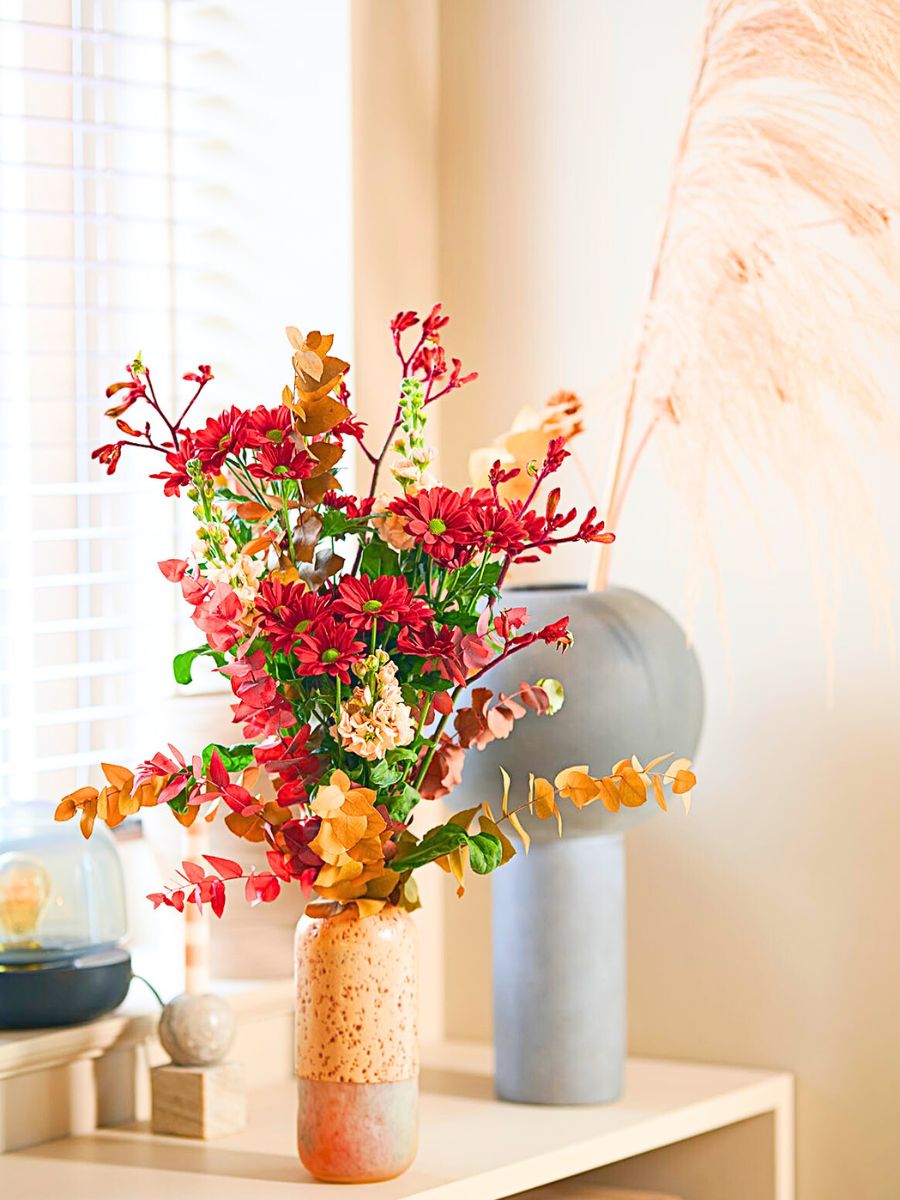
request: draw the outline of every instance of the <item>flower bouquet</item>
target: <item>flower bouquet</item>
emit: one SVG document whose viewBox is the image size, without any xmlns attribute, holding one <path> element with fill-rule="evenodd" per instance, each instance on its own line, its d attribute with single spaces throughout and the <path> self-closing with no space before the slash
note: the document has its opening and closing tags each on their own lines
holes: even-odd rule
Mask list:
<svg viewBox="0 0 900 1200">
<path fill-rule="evenodd" d="M 403 311 L 390 324 L 400 372 L 396 413 L 380 450 L 366 444 L 365 426 L 349 408 L 348 363 L 331 354 L 333 336 L 288 328 L 294 377 L 274 407 L 230 408 L 195 429 L 185 423 L 213 375 L 208 365 L 184 376 L 195 388 L 177 419 L 166 414 L 140 356 L 107 392 L 120 438 L 93 453 L 112 475 L 125 448 L 148 449 L 162 461 L 154 474 L 170 497 L 185 494 L 198 524 L 191 554 L 159 564 L 164 577 L 179 587 L 203 640 L 174 658 L 175 679 L 186 685 L 196 658 L 207 657 L 230 682 L 241 739 L 188 754 L 170 745 L 132 770 L 103 763 L 104 787 L 81 787 L 59 802 L 58 820 L 79 816 L 86 837 L 97 817 L 112 827 L 143 807 L 165 805 L 183 826 L 221 814 L 235 838 L 265 844 L 267 869 L 244 869 L 236 860 L 208 855 L 183 863 L 176 883 L 149 896 L 155 906 L 208 908 L 221 917 L 230 887 L 239 887 L 250 904 L 272 902 L 287 885 L 314 896 L 297 940 L 299 1123 L 301 1157 L 315 1175 L 332 1179 L 386 1178 L 407 1167 L 415 1150 L 415 958 L 406 913 L 419 905 L 415 871 L 433 862 L 453 873 L 462 895 L 465 869 L 488 875 L 516 854 L 511 834 L 529 844 L 519 811 L 560 823 L 560 798 L 582 807 L 599 801 L 610 810 L 644 804 L 651 793 L 663 808 L 667 789 L 687 797 L 696 780 L 687 761 L 669 756 L 644 765 L 629 757 L 600 777 L 577 765 L 550 780 L 531 777 L 520 804 L 511 804 L 506 772 L 501 795 L 415 833 L 410 824 L 419 805 L 448 796 L 461 780 L 465 753 L 505 737 L 525 714 L 549 720 L 564 701 L 555 679 L 524 680 L 513 694 L 495 693 L 483 683 L 492 668 L 538 640 L 566 652 L 572 641 L 566 616 L 533 630 L 524 607 L 505 607 L 500 590 L 512 564 L 538 560 L 566 542 L 607 543 L 614 539 L 593 507 L 582 517 L 560 507 L 560 490 L 548 483 L 568 456 L 565 436 L 550 437 L 543 457 L 512 468 L 493 461 L 483 487 L 454 491 L 433 480 L 426 428 L 429 407 L 477 378 L 444 352 L 445 317 L 437 305 L 425 318 Z M 342 492 L 337 475 L 348 446 L 357 446 L 371 469 L 364 493 Z M 385 1144 L 334 1136 L 337 1129 L 370 1129 L 377 1116 Z"/>
</svg>

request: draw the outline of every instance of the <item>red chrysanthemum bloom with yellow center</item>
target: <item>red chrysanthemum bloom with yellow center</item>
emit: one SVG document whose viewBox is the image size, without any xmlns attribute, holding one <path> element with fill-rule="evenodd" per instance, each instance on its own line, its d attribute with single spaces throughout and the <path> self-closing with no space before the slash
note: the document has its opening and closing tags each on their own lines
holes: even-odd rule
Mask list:
<svg viewBox="0 0 900 1200">
<path fill-rule="evenodd" d="M 390 504 L 390 511 L 404 519 L 406 530 L 431 557 L 443 563 L 467 561 L 474 552 L 473 535 L 475 528 L 475 514 L 479 506 L 473 498 L 470 488 L 460 493 L 440 485 L 411 495 L 398 498 Z"/>
<path fill-rule="evenodd" d="M 293 413 L 284 404 L 272 408 L 261 405 L 248 412 L 244 429 L 244 441 L 246 446 L 260 449 L 270 445 L 281 445 L 290 438 L 293 424 Z"/>
<path fill-rule="evenodd" d="M 311 625 L 325 615 L 329 606 L 328 600 L 322 594 L 309 591 L 302 582 L 286 584 L 276 580 L 266 580 L 261 584 L 256 601 L 256 609 L 262 620 L 262 630 L 276 651 L 288 652 L 296 640 L 309 629 Z"/>
<path fill-rule="evenodd" d="M 357 629 L 370 630 L 375 622 L 386 624 L 403 624 L 406 628 L 419 629 L 434 617 L 433 610 L 420 598 L 413 596 L 405 579 L 398 577 L 384 576 L 373 579 L 367 576 L 356 577 L 344 576 L 339 583 L 333 612 L 347 618 Z"/>
<path fill-rule="evenodd" d="M 206 473 L 213 473 L 219 471 L 228 455 L 242 448 L 243 429 L 246 419 L 246 413 L 233 406 L 216 417 L 208 419 L 205 427 L 194 434 L 196 453 Z"/>
<path fill-rule="evenodd" d="M 306 633 L 302 634 L 294 648 L 294 653 L 299 674 L 309 676 L 326 674 L 339 679 L 345 684 L 350 684 L 350 667 L 366 653 L 365 643 L 356 639 L 357 630 L 350 623 L 339 623 L 331 617 L 326 617 L 314 624 Z"/>
</svg>

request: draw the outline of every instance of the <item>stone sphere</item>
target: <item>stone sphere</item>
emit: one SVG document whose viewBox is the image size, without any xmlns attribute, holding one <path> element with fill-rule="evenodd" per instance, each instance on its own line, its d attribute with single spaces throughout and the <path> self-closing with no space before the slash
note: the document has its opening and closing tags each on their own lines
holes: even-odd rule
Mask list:
<svg viewBox="0 0 900 1200">
<path fill-rule="evenodd" d="M 165 1006 L 159 1024 L 159 1035 L 161 1043 L 175 1065 L 186 1066 L 201 1066 L 214 1064 L 222 1059 L 232 1044 L 235 1034 L 236 1024 L 233 1011 L 226 1001 L 215 995 L 195 995 L 181 994 Z"/>
</svg>

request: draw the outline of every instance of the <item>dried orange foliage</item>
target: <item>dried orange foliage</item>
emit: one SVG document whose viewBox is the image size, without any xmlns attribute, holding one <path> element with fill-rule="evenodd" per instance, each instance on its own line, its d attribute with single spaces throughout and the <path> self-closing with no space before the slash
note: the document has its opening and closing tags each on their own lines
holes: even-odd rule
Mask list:
<svg viewBox="0 0 900 1200">
<path fill-rule="evenodd" d="M 385 846 L 392 836 L 391 824 L 375 808 L 376 792 L 371 789 L 355 786 L 342 770 L 334 770 L 328 784 L 320 786 L 311 804 L 312 810 L 321 820 L 321 827 L 309 847 L 325 862 L 316 881 L 316 892 L 324 901 L 356 901 L 361 915 L 367 915 L 381 908 L 401 880 L 399 875 L 386 867 Z"/>
<path fill-rule="evenodd" d="M 556 819 L 559 836 L 564 832 L 558 798 L 570 800 L 576 808 L 582 809 L 599 800 L 609 812 L 617 812 L 622 807 L 639 808 L 652 796 L 663 811 L 668 811 L 666 789 L 681 797 L 686 815 L 690 810 L 690 794 L 697 781 L 689 760 L 668 754 L 654 759 L 644 767 L 636 757 L 619 761 L 608 775 L 592 776 L 587 766 L 569 767 L 558 773 L 552 783 L 543 777 L 529 776 L 528 801 L 518 808 L 509 808 L 510 776 L 501 768 L 503 790 L 500 816 L 496 816 L 487 802 L 482 805 L 481 832 L 492 833 L 500 839 L 503 852 L 501 862 L 505 862 L 516 853 L 514 846 L 502 833 L 499 827 L 506 820 L 519 836 L 527 855 L 531 839 L 518 814 L 525 809 L 539 820 Z M 455 852 L 459 861 L 440 864 L 452 870 L 461 887 L 465 848 Z M 470 820 L 479 809 L 459 815 Z M 654 769 L 667 762 L 668 766 L 661 772 Z"/>
<path fill-rule="evenodd" d="M 471 481 L 475 487 L 488 486 L 488 474 L 494 462 L 499 461 L 504 469 L 520 469 L 520 475 L 500 486 L 500 493 L 506 499 L 524 500 L 533 488 L 534 478 L 528 470 L 529 463 L 542 461 L 552 438 L 562 437 L 567 442 L 583 431 L 581 418 L 582 402 L 573 392 L 560 391 L 548 399 L 542 409 L 536 411 L 529 406 L 523 407 L 515 417 L 512 427 L 491 446 L 477 449 L 470 454 L 469 469 Z"/>
<path fill-rule="evenodd" d="M 134 789 L 134 773 L 122 766 L 103 763 L 101 768 L 108 782 L 101 790 L 91 786 L 82 787 L 64 797 L 57 806 L 54 817 L 58 822 L 72 819 L 79 811 L 81 832 L 86 837 L 90 836 L 95 821 L 98 817 L 111 828 L 117 827 L 127 816 L 137 813 L 142 807 L 155 806 L 164 783 L 164 779 L 155 779 L 146 782 Z"/>
</svg>

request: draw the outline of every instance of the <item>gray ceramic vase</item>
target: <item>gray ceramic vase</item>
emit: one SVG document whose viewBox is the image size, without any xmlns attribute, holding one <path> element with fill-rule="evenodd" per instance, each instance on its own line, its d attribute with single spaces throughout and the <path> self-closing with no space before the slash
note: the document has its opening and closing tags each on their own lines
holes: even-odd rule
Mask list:
<svg viewBox="0 0 900 1200">
<path fill-rule="evenodd" d="M 565 838 L 558 840 L 555 822 L 526 821 L 534 842 L 528 858 L 521 853 L 492 877 L 493 977 L 497 1093 L 501 1099 L 542 1104 L 611 1103 L 621 1094 L 626 1047 L 625 869 L 623 832 L 656 812 L 655 804 L 612 814 L 598 803 L 582 811 L 565 806 Z M 678 623 L 650 599 L 623 588 L 593 594 L 577 587 L 507 590 L 508 603 L 528 605 L 531 629 L 569 613 L 575 646 L 564 656 L 540 643 L 498 666 L 487 681 L 495 691 L 515 692 L 520 682 L 549 676 L 561 679 L 567 696 L 563 710 L 552 718 L 525 718 L 511 736 L 468 758 L 462 786 L 469 804 L 499 797 L 501 764 L 512 775 L 513 796 L 524 796 L 529 772 L 551 778 L 562 768 L 585 763 L 597 774 L 633 752 L 644 761 L 669 751 L 692 758 L 699 740 L 703 714 L 703 686 L 697 659 Z"/>
</svg>

